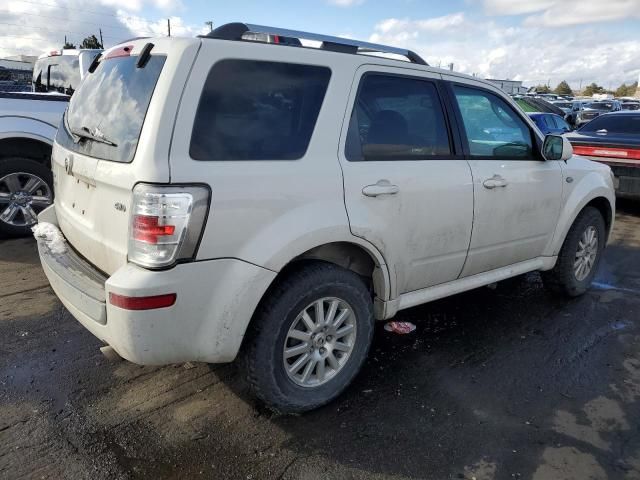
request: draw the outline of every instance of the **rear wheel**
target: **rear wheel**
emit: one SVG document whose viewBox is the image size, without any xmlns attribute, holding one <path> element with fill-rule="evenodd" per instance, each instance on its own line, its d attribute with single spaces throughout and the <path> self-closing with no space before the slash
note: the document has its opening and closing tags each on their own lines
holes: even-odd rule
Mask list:
<svg viewBox="0 0 640 480">
<path fill-rule="evenodd" d="M 53 180 L 51 171 L 42 164 L 30 159 L 14 157 L 0 160 L 0 233 L 12 236 L 21 236 L 30 234 L 31 227 L 37 223 L 37 214 L 53 202 Z"/>
<path fill-rule="evenodd" d="M 597 270 L 606 239 L 606 229 L 604 220 L 601 213 L 595 208 L 587 207 L 578 216 L 568 233 L 555 266 L 551 271 L 541 273 L 546 286 L 553 291 L 571 296 L 577 296 L 586 292 L 592 282 Z"/>
<path fill-rule="evenodd" d="M 349 385 L 362 366 L 371 344 L 374 323 L 371 296 L 363 279 L 354 273 L 329 263 L 314 262 L 292 272 L 271 289 L 252 322 L 243 354 L 243 359 L 249 385 L 256 396 L 274 410 L 283 413 L 298 413 L 316 408 L 333 400 Z"/>
</svg>

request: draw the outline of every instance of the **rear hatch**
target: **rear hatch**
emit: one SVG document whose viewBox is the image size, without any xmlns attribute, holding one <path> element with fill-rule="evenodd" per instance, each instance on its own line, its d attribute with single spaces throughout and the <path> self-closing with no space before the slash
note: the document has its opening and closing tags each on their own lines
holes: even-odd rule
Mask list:
<svg viewBox="0 0 640 480">
<path fill-rule="evenodd" d="M 58 131 L 52 157 L 55 193 L 55 208 L 61 230 L 72 247 L 103 272 L 110 274 L 126 263 L 131 199 L 133 186 L 139 182 L 168 183 L 170 179 L 168 155 L 175 116 L 188 72 L 198 51 L 200 41 L 195 39 L 146 39 L 127 43 L 104 52 L 95 70 L 88 73 L 72 99 Z"/>
</svg>

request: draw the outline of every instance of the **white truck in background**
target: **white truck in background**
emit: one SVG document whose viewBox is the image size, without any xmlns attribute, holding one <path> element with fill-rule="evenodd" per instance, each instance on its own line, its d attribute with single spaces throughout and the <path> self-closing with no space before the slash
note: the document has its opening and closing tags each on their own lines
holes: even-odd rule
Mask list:
<svg viewBox="0 0 640 480">
<path fill-rule="evenodd" d="M 50 163 L 51 151 L 57 128 L 71 96 L 83 78 L 91 63 L 101 50 L 84 49 L 53 51 L 40 56 L 33 69 L 32 92 L 0 92 L 0 235 L 16 236 L 30 233 L 31 226 L 37 222 L 37 213 L 53 202 L 53 182 Z"/>
</svg>

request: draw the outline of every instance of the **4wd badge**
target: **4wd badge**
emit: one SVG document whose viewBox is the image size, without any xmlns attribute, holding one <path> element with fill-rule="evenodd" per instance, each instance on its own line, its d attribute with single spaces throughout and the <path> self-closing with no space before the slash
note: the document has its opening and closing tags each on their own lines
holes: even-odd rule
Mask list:
<svg viewBox="0 0 640 480">
<path fill-rule="evenodd" d="M 114 205 L 115 209 L 119 211 L 124 212 L 126 211 L 126 207 L 123 203 L 117 202 Z"/>
</svg>

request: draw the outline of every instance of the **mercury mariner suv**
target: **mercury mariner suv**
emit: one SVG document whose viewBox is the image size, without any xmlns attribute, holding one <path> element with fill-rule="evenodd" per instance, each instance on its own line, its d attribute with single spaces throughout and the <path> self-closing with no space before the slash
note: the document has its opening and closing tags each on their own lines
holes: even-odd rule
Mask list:
<svg viewBox="0 0 640 480">
<path fill-rule="evenodd" d="M 164 364 L 187 361 L 230 362 L 238 357 L 254 394 L 277 412 L 302 412 L 330 402 L 348 386 L 363 364 L 372 340 L 375 320 L 391 319 L 400 310 L 532 271 L 541 271 L 547 287 L 573 297 L 588 290 L 613 224 L 615 200 L 610 167 L 574 155 L 567 139 L 543 135 L 503 91 L 477 78 L 433 68 L 412 51 L 316 34 L 237 23 L 225 25 L 200 38 L 135 39 L 102 52 L 72 98 L 53 146 L 54 205 L 41 212 L 36 232 L 42 265 L 55 292 L 74 317 L 120 356 L 138 364 Z"/>
</svg>

